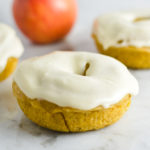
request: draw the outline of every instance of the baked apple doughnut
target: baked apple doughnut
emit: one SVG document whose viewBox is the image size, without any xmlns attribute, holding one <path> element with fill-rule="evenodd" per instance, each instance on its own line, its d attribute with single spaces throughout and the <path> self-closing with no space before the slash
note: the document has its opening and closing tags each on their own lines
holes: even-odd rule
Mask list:
<svg viewBox="0 0 150 150">
<path fill-rule="evenodd" d="M 93 28 L 93 37 L 96 43 L 99 52 L 103 54 L 111 56 L 119 60 L 123 63 L 128 67 L 133 68 L 142 69 L 146 68 L 150 68 L 150 11 L 137 11 L 133 12 L 121 12 L 102 15 L 95 20 Z"/>
<path fill-rule="evenodd" d="M 23 51 L 23 47 L 20 40 L 18 38 L 15 33 L 13 29 L 8 26 L 4 24 L 0 23 L 0 81 L 2 81 L 6 79 L 15 69 L 18 62 L 18 58 L 22 55 Z"/>
<path fill-rule="evenodd" d="M 128 108 L 131 102 L 131 96 L 138 94 L 138 85 L 137 81 L 129 72 L 123 64 L 113 58 L 103 55 L 85 52 L 61 52 L 57 51 L 49 54 L 42 57 L 38 57 L 26 60 L 22 62 L 15 72 L 13 80 L 13 92 L 18 101 L 19 104 L 25 115 L 34 122 L 41 126 L 54 130 L 64 132 L 80 132 L 99 129 L 112 124 L 120 118 Z"/>
</svg>

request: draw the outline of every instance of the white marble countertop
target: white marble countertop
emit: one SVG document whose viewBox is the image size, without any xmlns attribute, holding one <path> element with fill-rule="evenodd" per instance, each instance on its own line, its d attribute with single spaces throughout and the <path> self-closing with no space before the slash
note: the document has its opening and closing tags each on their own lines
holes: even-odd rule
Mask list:
<svg viewBox="0 0 150 150">
<path fill-rule="evenodd" d="M 133 98 L 132 105 L 124 116 L 118 122 L 113 125 L 97 131 L 92 131 L 84 133 L 73 133 L 69 134 L 54 132 L 40 127 L 34 124 L 25 117 L 19 108 L 15 99 L 12 94 L 11 85 L 12 77 L 5 81 L 0 84 L 0 149 L 3 150 L 71 150 L 150 150 L 150 70 L 131 70 L 134 76 L 138 79 L 140 86 L 140 92 L 138 96 Z M 54 50 L 67 50 L 86 51 L 97 52 L 93 41 L 91 38 L 91 28 L 92 22 L 96 16 L 100 14 L 112 11 L 133 9 L 138 8 L 144 8 L 150 6 L 150 0 L 82 0 L 78 0 L 79 8 L 79 12 L 77 22 L 74 28 L 67 38 L 63 40 L 58 43 L 53 44 L 44 46 L 34 45 L 29 42 L 19 31 L 14 24 L 13 19 L 11 13 L 11 4 L 12 0 L 0 0 L 0 21 L 8 24 L 15 28 L 18 34 L 21 38 L 25 47 L 25 52 L 22 58 L 23 59 L 33 56 L 41 55 L 45 54 Z"/>
</svg>

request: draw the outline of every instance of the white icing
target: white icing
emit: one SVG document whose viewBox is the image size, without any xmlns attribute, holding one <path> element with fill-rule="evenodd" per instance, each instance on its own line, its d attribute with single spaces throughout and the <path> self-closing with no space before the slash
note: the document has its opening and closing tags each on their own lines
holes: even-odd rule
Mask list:
<svg viewBox="0 0 150 150">
<path fill-rule="evenodd" d="M 144 47 L 149 47 L 150 45 L 150 12 L 149 10 L 147 11 L 142 11 L 126 12 L 122 12 L 114 13 L 103 15 L 97 18 L 94 24 L 93 29 L 93 34 L 95 34 L 101 44 L 103 45 L 104 49 L 106 49 L 112 46 L 121 47 L 127 46 Z M 140 17 L 141 18 L 142 17 L 147 18 L 146 20 L 136 21 L 134 20 Z M 119 43 L 117 42 L 121 40 L 124 42 L 120 43 Z"/>
<path fill-rule="evenodd" d="M 16 35 L 14 30 L 8 26 L 4 24 L 0 23 L 0 71 L 1 73 L 4 69 L 7 63 L 8 58 L 13 57 L 17 58 L 21 56 L 23 52 L 23 47 L 20 40 Z"/>
<path fill-rule="evenodd" d="M 59 51 L 44 56 L 26 60 L 20 64 L 16 71 L 14 75 L 14 80 L 25 95 L 32 99 L 36 98 L 40 100 L 40 99 L 44 99 L 60 106 L 66 106 L 79 109 L 86 110 L 94 108 L 99 105 L 106 107 L 116 103 L 122 99 L 125 95 L 129 93 L 135 96 L 138 92 L 138 84 L 136 80 L 130 73 L 124 65 L 118 61 L 110 57 L 98 54 L 85 52 L 59 52 Z M 86 72 L 86 76 L 82 75 L 85 69 L 87 62 L 90 65 Z"/>
</svg>

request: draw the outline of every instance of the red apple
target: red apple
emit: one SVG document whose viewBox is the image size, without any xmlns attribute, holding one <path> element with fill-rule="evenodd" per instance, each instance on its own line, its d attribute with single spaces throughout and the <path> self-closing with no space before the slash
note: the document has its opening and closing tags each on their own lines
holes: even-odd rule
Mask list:
<svg viewBox="0 0 150 150">
<path fill-rule="evenodd" d="M 34 42 L 43 44 L 46 43 L 50 43 L 63 38 L 70 30 L 74 23 L 76 18 L 77 12 L 77 7 L 76 0 L 14 0 L 13 5 L 13 14 L 16 22 L 18 26 L 21 30 L 30 40 Z"/>
</svg>

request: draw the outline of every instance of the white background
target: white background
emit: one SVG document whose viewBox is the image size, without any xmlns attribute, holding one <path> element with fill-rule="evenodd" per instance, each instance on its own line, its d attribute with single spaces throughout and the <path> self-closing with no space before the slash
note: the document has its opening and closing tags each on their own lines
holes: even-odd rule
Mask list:
<svg viewBox="0 0 150 150">
<path fill-rule="evenodd" d="M 15 99 L 12 94 L 11 85 L 12 77 L 0 84 L 0 150 L 70 150 L 139 150 L 150 150 L 150 70 L 130 70 L 139 82 L 140 88 L 140 92 L 138 96 L 133 98 L 132 104 L 130 108 L 120 121 L 113 125 L 103 129 L 97 131 L 93 131 L 85 133 L 68 134 L 53 132 L 39 127 L 28 120 L 19 109 Z M 65 50 L 86 51 L 97 52 L 93 41 L 91 37 L 91 31 L 93 20 L 99 15 L 103 13 L 114 11 L 123 10 L 130 10 L 140 8 L 144 9 L 150 7 L 150 0 L 78 0 L 78 17 L 75 25 L 73 29 L 67 37 L 63 40 L 59 42 L 52 44 L 43 46 L 41 45 L 34 45 L 27 40 L 19 31 L 15 25 L 12 15 L 11 6 L 12 0 L 0 0 L 0 22 L 6 23 L 12 26 L 20 37 L 21 38 L 25 48 L 24 54 L 22 58 L 23 59 L 33 56 L 41 55 L 45 54 L 54 50 Z"/>
</svg>

